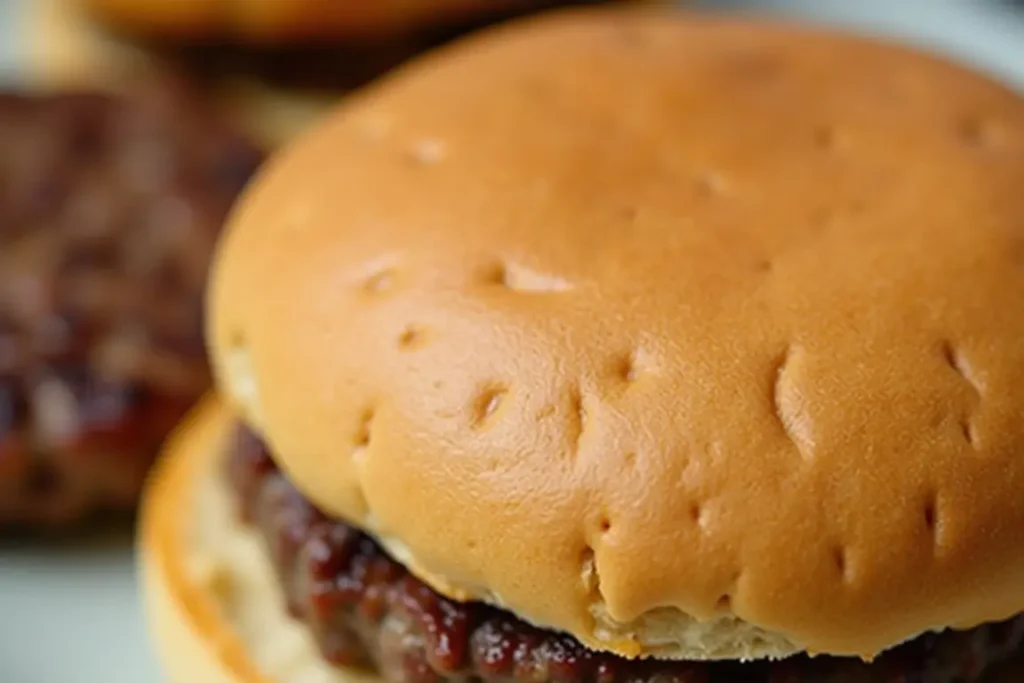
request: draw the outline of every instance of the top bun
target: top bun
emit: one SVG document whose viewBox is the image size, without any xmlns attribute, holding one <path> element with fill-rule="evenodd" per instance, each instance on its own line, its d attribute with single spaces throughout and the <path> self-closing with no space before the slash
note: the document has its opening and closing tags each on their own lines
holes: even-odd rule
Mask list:
<svg viewBox="0 0 1024 683">
<path fill-rule="evenodd" d="M 702 18 L 667 12 L 562 12 L 484 34 L 414 64 L 352 100 L 265 167 L 231 222 L 213 275 L 210 340 L 221 385 L 247 420 L 265 435 L 294 482 L 322 509 L 371 531 L 417 574 L 446 595 L 502 604 L 536 624 L 566 630 L 589 646 L 631 656 L 714 658 L 781 656 L 797 650 L 868 656 L 932 628 L 970 627 L 1024 610 L 1024 99 L 976 74 L 912 51 L 794 27 Z"/>
</svg>

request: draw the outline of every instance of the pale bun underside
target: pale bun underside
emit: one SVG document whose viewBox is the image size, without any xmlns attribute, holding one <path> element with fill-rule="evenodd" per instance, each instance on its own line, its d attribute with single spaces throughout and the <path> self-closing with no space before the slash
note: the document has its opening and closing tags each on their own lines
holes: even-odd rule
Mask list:
<svg viewBox="0 0 1024 683">
<path fill-rule="evenodd" d="M 21 13 L 22 39 L 26 49 L 25 67 L 29 86 L 45 90 L 87 87 L 117 91 L 166 67 L 145 50 L 116 39 L 96 30 L 73 2 L 66 0 L 34 0 L 19 4 Z M 289 140 L 304 129 L 338 99 L 339 93 L 286 88 L 270 84 L 256 78 L 240 75 L 236 78 L 222 78 L 213 88 L 214 102 L 248 134 L 268 148 L 273 148 Z"/>
<path fill-rule="evenodd" d="M 140 560 L 147 617 L 158 655 L 170 683 L 374 683 L 377 678 L 329 666 L 304 626 L 290 617 L 263 542 L 237 519 L 237 507 L 227 484 L 222 480 L 223 444 L 231 420 L 217 400 L 209 398 L 195 410 L 169 442 L 144 499 L 140 529 Z"/>
<path fill-rule="evenodd" d="M 1024 196 L 1024 100 L 1005 88 L 942 60 L 894 47 L 787 26 L 647 13 L 562 13 L 481 35 L 400 71 L 364 92 L 266 165 L 229 224 L 212 276 L 209 339 L 221 389 L 271 447 L 290 479 L 322 510 L 374 533 L 411 570 L 443 594 L 498 603 L 534 624 L 570 633 L 590 647 L 632 656 L 726 659 L 780 655 L 796 650 L 868 657 L 926 631 L 1006 619 L 1024 610 Z"/>
</svg>

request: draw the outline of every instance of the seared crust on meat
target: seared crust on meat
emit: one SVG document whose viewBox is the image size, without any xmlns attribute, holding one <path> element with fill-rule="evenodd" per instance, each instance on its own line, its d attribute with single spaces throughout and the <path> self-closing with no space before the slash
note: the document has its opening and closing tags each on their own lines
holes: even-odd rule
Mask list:
<svg viewBox="0 0 1024 683">
<path fill-rule="evenodd" d="M 210 382 L 203 341 L 203 291 L 212 250 L 228 209 L 262 158 L 258 150 L 208 112 L 175 83 L 152 83 L 130 96 L 119 97 L 83 92 L 40 96 L 0 94 L 0 526 L 68 523 L 97 510 L 133 511 L 144 476 L 161 443 Z"/>
</svg>

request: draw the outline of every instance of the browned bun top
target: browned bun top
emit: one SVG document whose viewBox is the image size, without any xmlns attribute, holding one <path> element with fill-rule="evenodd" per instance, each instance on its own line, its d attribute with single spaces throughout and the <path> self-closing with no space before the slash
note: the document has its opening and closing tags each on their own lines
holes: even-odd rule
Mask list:
<svg viewBox="0 0 1024 683">
<path fill-rule="evenodd" d="M 295 483 L 322 509 L 369 529 L 417 574 L 448 595 L 498 602 L 537 624 L 566 630 L 590 646 L 629 655 L 705 658 L 777 656 L 797 650 L 868 656 L 928 629 L 973 626 L 1024 610 L 1024 100 L 993 82 L 943 61 L 900 48 L 793 27 L 653 12 L 564 13 L 485 34 L 413 65 L 359 96 L 268 164 L 231 222 L 213 277 L 209 337 L 222 388 L 272 446 Z"/>
</svg>

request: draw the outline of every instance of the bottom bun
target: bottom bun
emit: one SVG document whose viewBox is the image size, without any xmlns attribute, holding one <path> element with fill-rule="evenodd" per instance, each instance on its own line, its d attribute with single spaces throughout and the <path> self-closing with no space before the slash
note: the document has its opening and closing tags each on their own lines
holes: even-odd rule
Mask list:
<svg viewBox="0 0 1024 683">
<path fill-rule="evenodd" d="M 170 442 L 150 484 L 143 508 L 140 529 L 140 562 L 146 612 L 158 654 L 169 683 L 370 683 L 378 678 L 335 668 L 324 660 L 306 629 L 288 616 L 272 567 L 261 541 L 238 520 L 231 493 L 218 468 L 222 461 L 222 443 L 231 425 L 229 413 L 211 397 L 198 406 Z"/>
</svg>

